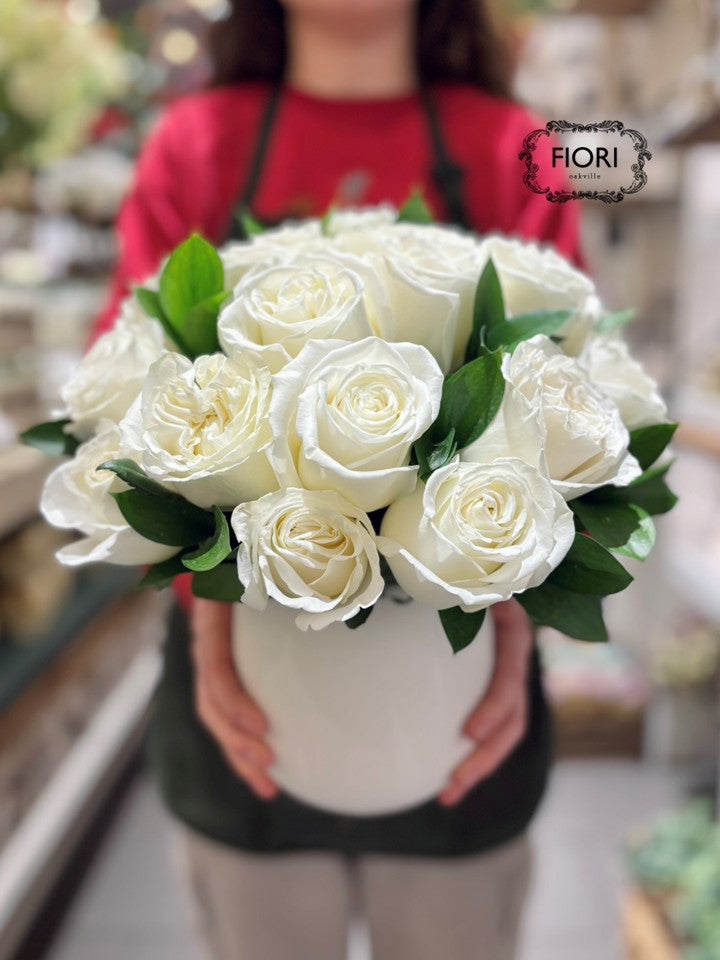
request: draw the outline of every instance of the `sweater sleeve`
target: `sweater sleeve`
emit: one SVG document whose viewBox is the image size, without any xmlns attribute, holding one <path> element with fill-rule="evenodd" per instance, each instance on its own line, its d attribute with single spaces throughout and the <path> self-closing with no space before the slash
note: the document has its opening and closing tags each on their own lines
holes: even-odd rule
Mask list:
<svg viewBox="0 0 720 960">
<path fill-rule="evenodd" d="M 182 166 L 178 140 L 183 128 L 183 118 L 179 104 L 166 110 L 149 135 L 138 159 L 130 189 L 121 206 L 116 223 L 118 254 L 105 305 L 96 319 L 91 332 L 92 340 L 113 326 L 121 300 L 128 294 L 132 283 L 140 281 L 157 270 L 163 258 L 195 228 L 195 215 L 190 206 L 181 178 Z"/>
</svg>

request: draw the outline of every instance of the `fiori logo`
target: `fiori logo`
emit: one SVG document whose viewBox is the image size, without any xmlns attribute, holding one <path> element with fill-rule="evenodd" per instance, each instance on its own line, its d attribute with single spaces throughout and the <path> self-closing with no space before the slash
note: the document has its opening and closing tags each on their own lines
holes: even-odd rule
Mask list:
<svg viewBox="0 0 720 960">
<path fill-rule="evenodd" d="M 549 202 L 565 202 L 572 199 L 598 199 L 606 203 L 620 202 L 626 195 L 638 192 L 648 180 L 643 164 L 652 158 L 645 137 L 636 130 L 625 128 L 622 122 L 609 120 L 596 123 L 583 124 L 554 120 L 547 123 L 545 127 L 530 131 L 524 140 L 519 158 L 524 164 L 523 182 L 533 192 L 543 194 Z M 579 182 L 593 181 L 593 189 L 583 188 Z M 558 186 L 559 173 L 563 174 L 567 184 Z"/>
<path fill-rule="evenodd" d="M 552 151 L 552 163 L 553 167 L 563 163 L 567 168 L 572 166 L 583 168 L 594 166 L 599 168 L 602 163 L 609 167 L 617 168 L 618 163 L 618 150 L 616 146 L 612 151 L 605 147 L 592 148 L 580 146 L 573 149 L 566 147 L 554 147 Z"/>
</svg>

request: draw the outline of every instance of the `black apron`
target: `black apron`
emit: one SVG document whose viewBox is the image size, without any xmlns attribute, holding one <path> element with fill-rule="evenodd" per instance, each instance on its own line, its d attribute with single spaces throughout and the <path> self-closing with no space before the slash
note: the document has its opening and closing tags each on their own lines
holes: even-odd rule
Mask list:
<svg viewBox="0 0 720 960">
<path fill-rule="evenodd" d="M 471 229 L 466 214 L 462 191 L 463 170 L 447 153 L 435 105 L 430 92 L 422 87 L 419 94 L 433 151 L 433 164 L 430 173 L 443 198 L 448 222 L 465 229 Z M 252 214 L 252 208 L 262 173 L 270 140 L 282 94 L 282 87 L 278 85 L 271 90 L 262 115 L 247 176 L 235 208 L 236 214 L 232 218 L 227 231 L 227 240 L 243 240 L 247 238 L 239 215 L 245 212 Z M 272 226 L 264 221 L 265 226 Z"/>
<path fill-rule="evenodd" d="M 434 800 L 400 813 L 382 816 L 356 817 L 326 813 L 282 793 L 272 801 L 259 800 L 228 767 L 218 746 L 195 715 L 188 617 L 177 608 L 173 611 L 164 650 L 164 671 L 156 693 L 148 740 L 148 756 L 166 803 L 176 817 L 205 836 L 246 851 L 267 854 L 307 850 L 337 851 L 351 856 L 366 853 L 446 857 L 474 854 L 506 842 L 524 832 L 545 790 L 552 751 L 552 728 L 543 690 L 537 648 L 533 651 L 528 681 L 528 731 L 522 740 L 494 773 L 478 785 L 455 807 L 443 807 Z M 468 228 L 462 197 L 462 170 L 446 153 L 435 107 L 427 90 L 420 92 L 434 154 L 433 177 L 443 197 L 449 221 Z M 280 97 L 280 87 L 272 90 L 262 118 L 248 174 L 237 209 L 251 213 Z M 228 236 L 242 237 L 242 225 L 235 219 Z"/>
</svg>

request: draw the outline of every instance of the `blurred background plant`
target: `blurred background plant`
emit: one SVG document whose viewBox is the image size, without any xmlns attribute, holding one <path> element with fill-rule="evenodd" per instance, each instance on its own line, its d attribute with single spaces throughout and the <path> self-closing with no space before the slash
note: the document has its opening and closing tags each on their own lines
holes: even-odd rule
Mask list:
<svg viewBox="0 0 720 960">
<path fill-rule="evenodd" d="M 720 826 L 713 818 L 712 807 L 709 801 L 695 800 L 682 808 L 659 818 L 628 841 L 627 859 L 632 877 L 661 909 L 677 940 L 684 960 L 716 960 L 720 955 Z"/>
<path fill-rule="evenodd" d="M 64 4 L 56 0 L 0 0 L 0 170 L 25 165 L 34 167 L 73 152 L 81 146 L 104 107 L 121 99 L 129 88 L 129 63 L 109 23 L 86 16 L 83 4 Z"/>
</svg>

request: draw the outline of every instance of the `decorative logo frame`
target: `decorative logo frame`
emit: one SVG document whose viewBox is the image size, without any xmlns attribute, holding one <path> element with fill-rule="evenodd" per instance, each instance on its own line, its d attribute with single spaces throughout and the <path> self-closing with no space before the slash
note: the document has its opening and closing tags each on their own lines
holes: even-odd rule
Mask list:
<svg viewBox="0 0 720 960">
<path fill-rule="evenodd" d="M 549 202 L 563 203 L 570 200 L 587 199 L 596 199 L 608 204 L 622 201 L 626 196 L 639 192 L 647 182 L 647 174 L 644 169 L 645 161 L 652 159 L 652 154 L 649 150 L 647 140 L 639 131 L 625 127 L 621 121 L 611 120 L 585 124 L 559 120 L 550 120 L 545 127 L 533 130 L 523 139 L 523 148 L 517 157 L 525 163 L 526 170 L 523 176 L 523 183 L 535 194 L 544 194 Z M 541 166 L 535 161 L 534 154 L 541 137 L 549 137 L 554 133 L 581 133 L 583 132 L 594 133 L 598 132 L 615 133 L 629 137 L 637 154 L 637 161 L 631 165 L 633 179 L 629 187 L 622 186 L 619 190 L 571 190 L 567 189 L 554 191 L 538 183 L 537 176 Z"/>
</svg>

